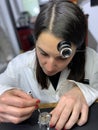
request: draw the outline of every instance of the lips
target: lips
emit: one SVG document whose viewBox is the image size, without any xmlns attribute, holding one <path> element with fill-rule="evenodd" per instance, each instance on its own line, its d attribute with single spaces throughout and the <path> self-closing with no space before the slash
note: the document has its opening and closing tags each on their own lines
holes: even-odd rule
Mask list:
<svg viewBox="0 0 98 130">
<path fill-rule="evenodd" d="M 55 75 L 57 72 L 58 71 L 53 72 L 55 71 L 48 71 L 44 69 L 43 68 L 44 73 L 49 76 Z"/>
</svg>

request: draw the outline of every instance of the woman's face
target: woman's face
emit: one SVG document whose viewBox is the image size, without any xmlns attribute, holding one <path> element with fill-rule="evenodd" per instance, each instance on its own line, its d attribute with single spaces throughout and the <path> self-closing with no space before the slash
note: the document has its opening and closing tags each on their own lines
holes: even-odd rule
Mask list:
<svg viewBox="0 0 98 130">
<path fill-rule="evenodd" d="M 42 32 L 39 37 L 37 41 L 36 42 L 36 51 L 39 63 L 42 69 L 46 75 L 50 76 L 54 75 L 59 72 L 65 69 L 71 61 L 74 55 L 76 50 L 76 46 L 72 45 L 71 47 L 72 51 L 72 55 L 68 58 L 65 59 L 61 57 L 61 56 L 58 50 L 57 51 L 57 46 L 59 42 L 60 42 L 64 39 L 61 39 L 56 37 L 52 34 L 48 32 Z"/>
</svg>

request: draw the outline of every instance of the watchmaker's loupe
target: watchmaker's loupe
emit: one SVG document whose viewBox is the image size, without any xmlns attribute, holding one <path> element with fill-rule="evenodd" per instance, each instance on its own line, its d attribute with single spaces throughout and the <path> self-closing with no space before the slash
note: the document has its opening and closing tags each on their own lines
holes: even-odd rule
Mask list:
<svg viewBox="0 0 98 130">
<path fill-rule="evenodd" d="M 60 54 L 62 57 L 63 58 L 67 58 L 71 56 L 72 52 L 71 46 L 71 42 L 69 41 L 62 41 L 58 43 L 57 48 L 60 53 Z"/>
</svg>

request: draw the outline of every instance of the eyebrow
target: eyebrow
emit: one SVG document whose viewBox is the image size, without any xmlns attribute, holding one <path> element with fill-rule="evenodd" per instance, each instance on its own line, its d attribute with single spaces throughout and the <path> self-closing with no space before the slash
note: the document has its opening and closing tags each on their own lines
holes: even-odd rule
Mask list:
<svg viewBox="0 0 98 130">
<path fill-rule="evenodd" d="M 37 46 L 39 50 L 47 54 L 44 50 Z"/>
<path fill-rule="evenodd" d="M 38 46 L 37 46 L 39 50 L 45 53 L 45 54 L 50 55 L 42 49 Z M 62 56 L 58 55 L 60 56 L 58 56 L 54 58 L 59 58 L 63 59 Z"/>
</svg>

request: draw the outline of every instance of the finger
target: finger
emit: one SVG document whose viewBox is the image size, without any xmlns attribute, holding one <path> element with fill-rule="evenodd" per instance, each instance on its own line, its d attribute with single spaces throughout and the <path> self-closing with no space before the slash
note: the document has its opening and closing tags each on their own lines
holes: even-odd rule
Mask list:
<svg viewBox="0 0 98 130">
<path fill-rule="evenodd" d="M 21 97 L 14 95 L 7 95 L 3 94 L 0 98 L 0 103 L 1 105 L 4 104 L 12 106 L 21 107 L 27 107 L 35 105 L 39 103 L 41 102 L 39 101 L 41 100 L 30 97 L 27 99 L 25 99 Z M 29 95 L 28 94 L 28 96 L 29 96 Z"/>
<path fill-rule="evenodd" d="M 88 106 L 84 105 L 82 110 L 81 111 L 81 115 L 77 123 L 80 127 L 81 126 L 87 122 L 89 109 Z"/>
<path fill-rule="evenodd" d="M 59 119 L 56 124 L 55 128 L 58 129 L 62 129 L 64 127 L 70 116 L 72 111 L 72 107 L 70 106 L 65 106 L 59 118 Z"/>
<path fill-rule="evenodd" d="M 75 104 L 75 105 L 72 111 L 71 112 L 71 113 L 65 125 L 66 130 L 67 129 L 70 129 L 77 121 L 79 118 L 79 116 L 81 112 L 81 107 L 80 103 L 79 103 Z"/>
<path fill-rule="evenodd" d="M 9 115 L 11 115 L 17 117 L 21 117 L 25 115 L 27 115 L 31 113 L 38 108 L 38 105 L 37 105 L 30 107 L 22 108 L 10 106 L 4 105 L 3 105 L 2 109 L 3 108 L 0 113 L 5 113 Z"/>
<path fill-rule="evenodd" d="M 8 114 L 0 113 L 0 122 L 4 122 L 7 123 L 11 122 L 15 124 L 17 124 L 29 118 L 32 114 L 31 113 L 20 118 L 18 117 L 13 116 Z"/>
<path fill-rule="evenodd" d="M 65 106 L 65 104 L 64 103 L 62 103 L 65 100 L 62 98 L 62 100 L 60 100 L 60 102 L 57 104 L 56 108 L 54 108 L 55 109 L 50 112 L 51 115 L 52 115 L 51 120 L 50 120 L 50 126 L 54 126 L 58 120 Z M 63 104 L 61 105 L 61 104 Z M 61 107 L 62 106 L 62 107 Z"/>
<path fill-rule="evenodd" d="M 56 109 L 50 113 L 52 116 L 49 124 L 50 126 L 54 126 L 58 120 L 60 116 L 61 112 L 61 109 L 58 110 Z"/>
<path fill-rule="evenodd" d="M 23 91 L 24 90 L 16 89 L 12 89 L 7 91 L 3 94 L 6 94 L 8 96 L 10 94 L 14 96 L 16 96 L 21 97 L 25 99 L 31 98 L 31 96 Z"/>
<path fill-rule="evenodd" d="M 1 102 L 3 102 L 0 104 L 4 104 L 8 105 L 22 108 L 23 107 L 27 107 L 32 106 L 37 104 L 38 100 L 39 99 L 24 100 L 26 99 L 19 98 L 21 97 L 10 96 L 9 98 L 8 96 L 6 100 L 6 97 L 1 98 Z"/>
<path fill-rule="evenodd" d="M 60 100 L 56 106 L 50 113 L 51 114 L 58 113 L 59 116 L 60 114 L 64 108 L 65 106 L 66 101 L 65 98 L 66 100 L 65 96 L 62 96 Z"/>
</svg>

